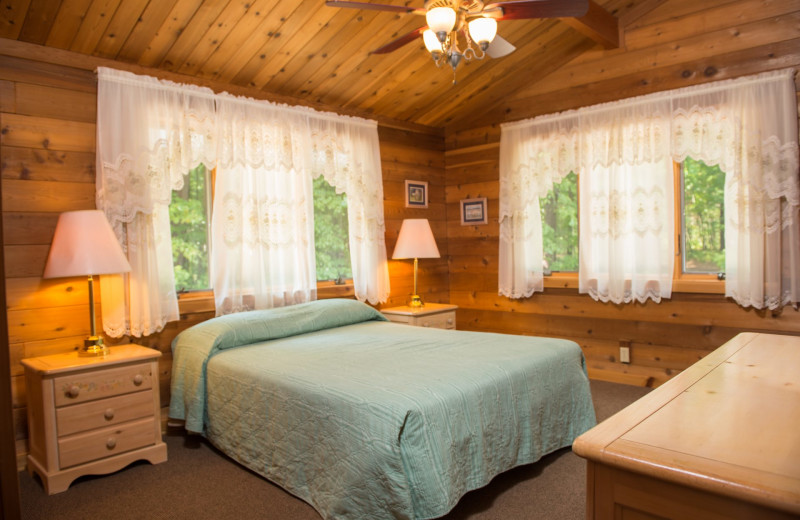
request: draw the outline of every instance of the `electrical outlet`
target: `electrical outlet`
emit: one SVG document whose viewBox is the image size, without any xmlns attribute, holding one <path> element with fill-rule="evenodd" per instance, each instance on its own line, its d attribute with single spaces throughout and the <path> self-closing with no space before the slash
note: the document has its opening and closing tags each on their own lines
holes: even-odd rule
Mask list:
<svg viewBox="0 0 800 520">
<path fill-rule="evenodd" d="M 628 347 L 620 347 L 620 351 L 619 358 L 621 363 L 630 363 L 630 348 Z"/>
</svg>

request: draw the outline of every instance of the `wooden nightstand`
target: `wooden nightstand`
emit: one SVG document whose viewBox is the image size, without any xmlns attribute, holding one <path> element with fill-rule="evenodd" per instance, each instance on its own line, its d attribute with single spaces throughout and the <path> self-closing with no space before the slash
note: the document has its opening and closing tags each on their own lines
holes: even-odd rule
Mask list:
<svg viewBox="0 0 800 520">
<path fill-rule="evenodd" d="M 433 303 L 427 303 L 422 307 L 415 307 L 403 306 L 379 309 L 391 322 L 403 323 L 416 326 L 446 329 L 456 329 L 456 305 Z"/>
<path fill-rule="evenodd" d="M 160 424 L 160 407 L 157 360 L 161 352 L 135 345 L 110 347 L 110 354 L 103 357 L 81 357 L 75 352 L 25 359 L 21 361 L 25 368 L 28 402 L 29 449 L 27 467 L 29 474 L 38 473 L 48 494 L 63 493 L 77 477 L 90 474 L 107 474 L 118 470 L 137 460 L 145 459 L 154 464 L 167 461 L 167 448 L 162 439 Z"/>
</svg>

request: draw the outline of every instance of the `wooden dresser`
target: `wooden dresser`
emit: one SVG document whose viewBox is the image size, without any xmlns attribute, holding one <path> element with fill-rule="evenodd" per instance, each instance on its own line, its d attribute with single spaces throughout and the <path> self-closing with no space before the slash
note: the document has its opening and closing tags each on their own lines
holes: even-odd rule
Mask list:
<svg viewBox="0 0 800 520">
<path fill-rule="evenodd" d="M 48 494 L 63 493 L 77 477 L 92 474 L 107 474 L 118 470 L 137 460 L 145 459 L 154 464 L 167 461 L 167 449 L 162 440 L 160 424 L 160 406 L 157 362 L 160 352 L 135 345 L 110 347 L 110 354 L 102 357 L 79 357 L 76 352 L 24 359 L 28 402 L 29 450 L 27 465 L 29 473 L 39 473 Z"/>
<path fill-rule="evenodd" d="M 572 446 L 575 453 L 587 459 L 587 519 L 711 519 L 734 518 L 772 519 L 797 518 L 800 513 L 800 337 L 742 333 L 651 393 L 579 437 Z"/>
<path fill-rule="evenodd" d="M 402 306 L 379 309 L 391 322 L 403 323 L 414 326 L 447 329 L 456 329 L 456 305 L 433 303 L 427 303 L 422 307 L 418 307 Z"/>
</svg>

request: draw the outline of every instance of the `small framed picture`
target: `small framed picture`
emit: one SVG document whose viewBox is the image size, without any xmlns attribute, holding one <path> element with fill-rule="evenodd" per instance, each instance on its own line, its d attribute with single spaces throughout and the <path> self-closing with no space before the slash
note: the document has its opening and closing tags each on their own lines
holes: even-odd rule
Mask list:
<svg viewBox="0 0 800 520">
<path fill-rule="evenodd" d="M 405 180 L 405 207 L 426 208 L 428 207 L 428 183 L 423 181 Z"/>
<path fill-rule="evenodd" d="M 462 199 L 460 202 L 461 225 L 474 225 L 487 224 L 488 222 L 487 209 L 487 199 L 485 198 Z"/>
</svg>

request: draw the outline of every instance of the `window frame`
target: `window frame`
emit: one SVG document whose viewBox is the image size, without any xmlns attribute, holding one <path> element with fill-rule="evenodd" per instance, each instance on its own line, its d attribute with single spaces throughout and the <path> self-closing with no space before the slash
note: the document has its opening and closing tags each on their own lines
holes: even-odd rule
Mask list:
<svg viewBox="0 0 800 520">
<path fill-rule="evenodd" d="M 673 161 L 674 203 L 674 230 L 675 258 L 673 273 L 672 292 L 688 293 L 725 294 L 725 282 L 713 274 L 683 273 L 681 260 L 682 206 L 683 194 L 682 190 L 681 163 Z M 577 289 L 579 285 L 579 279 L 578 272 L 554 272 L 543 277 L 545 288 Z M 580 187 L 580 177 L 578 177 L 578 187 Z M 580 195 L 580 189 L 578 188 L 578 196 Z"/>
<path fill-rule="evenodd" d="M 725 290 L 725 283 L 714 274 L 692 273 L 684 273 L 682 267 L 682 244 L 681 240 L 682 232 L 683 188 L 681 163 L 673 161 L 673 169 L 675 201 L 674 212 L 674 232 L 675 256 L 673 276 L 673 291 L 678 292 L 724 294 Z"/>
</svg>

